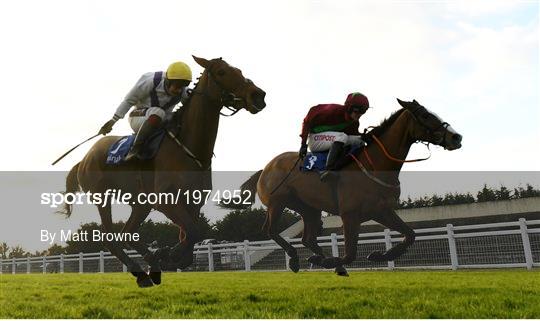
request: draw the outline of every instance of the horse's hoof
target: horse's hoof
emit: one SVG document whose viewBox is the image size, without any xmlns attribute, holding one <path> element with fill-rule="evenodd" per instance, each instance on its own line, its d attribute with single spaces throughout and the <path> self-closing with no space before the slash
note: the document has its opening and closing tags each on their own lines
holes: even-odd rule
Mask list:
<svg viewBox="0 0 540 321">
<path fill-rule="evenodd" d="M 153 283 L 149 276 L 145 273 L 140 273 L 137 277 L 137 283 L 140 288 L 144 288 L 153 286 Z"/>
<path fill-rule="evenodd" d="M 339 276 L 348 277 L 349 275 L 346 269 L 342 266 L 337 266 L 335 269 L 335 273 Z"/>
<path fill-rule="evenodd" d="M 378 262 L 382 262 L 387 261 L 387 260 L 382 252 L 378 251 L 372 251 L 367 257 L 367 258 L 369 261 Z"/>
<path fill-rule="evenodd" d="M 152 270 L 149 274 L 150 278 L 153 283 L 153 284 L 157 285 L 161 284 L 161 271 L 152 272 Z"/>
<path fill-rule="evenodd" d="M 323 256 L 319 255 L 311 255 L 307 260 L 309 263 L 317 266 L 321 266 L 322 262 L 322 261 L 324 258 Z"/>
<path fill-rule="evenodd" d="M 289 260 L 289 268 L 295 273 L 297 273 L 298 272 L 300 267 L 299 266 L 299 260 L 297 256 L 295 257 L 291 257 Z"/>
</svg>

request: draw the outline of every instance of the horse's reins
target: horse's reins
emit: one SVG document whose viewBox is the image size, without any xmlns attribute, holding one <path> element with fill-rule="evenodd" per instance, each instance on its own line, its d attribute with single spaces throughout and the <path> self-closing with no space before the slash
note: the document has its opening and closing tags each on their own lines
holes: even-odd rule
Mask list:
<svg viewBox="0 0 540 321">
<path fill-rule="evenodd" d="M 421 158 L 410 160 L 399 159 L 392 156 L 387 150 L 382 142 L 374 135 L 370 135 L 377 144 L 385 156 L 389 159 L 396 162 L 405 163 L 417 162 L 426 160 L 431 157 L 431 150 L 429 157 Z M 386 183 L 381 180 L 373 175 L 369 173 L 369 172 L 358 158 L 353 154 L 349 154 L 353 159 L 364 174 L 369 178 L 381 185 L 391 188 L 399 188 L 400 184 L 395 185 Z M 364 148 L 363 152 L 373 171 L 377 171 L 372 160 L 367 151 L 367 148 Z M 447 127 L 450 125 L 447 123 L 442 123 L 440 127 Z M 418 122 L 418 120 L 415 114 L 416 110 L 410 113 L 415 117 Z M 438 128 L 434 130 L 428 130 L 431 132 L 437 130 Z M 429 145 L 427 145 L 428 149 L 429 151 Z"/>
<path fill-rule="evenodd" d="M 292 172 L 296 167 L 298 163 L 301 158 L 299 157 L 289 171 L 283 180 L 271 191 L 270 195 L 271 195 L 285 182 Z"/>
<path fill-rule="evenodd" d="M 384 182 L 378 178 L 371 174 L 369 172 L 358 158 L 353 154 L 349 154 L 353 160 L 357 163 L 358 166 L 364 174 L 374 181 L 383 186 L 391 188 L 399 188 L 400 184 L 389 184 Z M 404 163 L 417 162 L 426 160 L 431 157 L 431 152 L 429 157 L 410 160 L 405 160 L 396 158 L 389 154 L 384 145 L 375 135 L 370 135 L 377 144 L 385 156 L 389 159 L 396 162 Z M 363 152 L 374 172 L 376 169 L 372 160 L 367 151 L 367 148 L 364 148 Z"/>
</svg>

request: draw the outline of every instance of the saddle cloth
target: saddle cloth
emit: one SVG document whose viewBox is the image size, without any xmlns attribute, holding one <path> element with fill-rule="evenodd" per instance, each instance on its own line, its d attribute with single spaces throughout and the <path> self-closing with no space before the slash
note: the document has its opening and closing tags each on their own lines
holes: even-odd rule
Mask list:
<svg viewBox="0 0 540 321">
<path fill-rule="evenodd" d="M 125 157 L 128 153 L 132 146 L 135 139 L 135 134 L 130 135 L 122 137 L 113 144 L 110 147 L 107 154 L 106 163 L 113 165 L 123 163 Z M 139 155 L 139 159 L 144 160 L 148 160 L 154 158 L 158 151 L 161 143 L 165 134 L 165 130 L 161 129 L 156 132 L 149 137 L 145 143 Z"/>
<path fill-rule="evenodd" d="M 307 153 L 302 165 L 300 168 L 301 171 L 324 171 L 326 168 L 326 162 L 329 150 L 322 152 L 311 152 Z M 350 154 L 357 154 L 364 146 L 348 146 L 347 149 L 341 159 L 338 159 L 336 169 L 338 169 L 348 164 L 351 160 Z"/>
<path fill-rule="evenodd" d="M 321 171 L 325 170 L 326 166 L 326 162 L 328 154 L 328 151 L 325 152 L 307 153 L 305 158 L 303 164 L 300 169 L 302 171 Z"/>
</svg>

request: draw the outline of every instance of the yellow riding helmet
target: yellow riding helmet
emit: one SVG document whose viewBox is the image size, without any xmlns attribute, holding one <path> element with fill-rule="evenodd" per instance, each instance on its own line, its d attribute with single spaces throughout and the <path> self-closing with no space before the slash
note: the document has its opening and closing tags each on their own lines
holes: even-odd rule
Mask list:
<svg viewBox="0 0 540 321">
<path fill-rule="evenodd" d="M 169 66 L 166 73 L 166 78 L 170 80 L 187 80 L 191 82 L 192 80 L 192 74 L 191 70 L 189 66 L 183 62 L 178 61 L 171 64 Z"/>
</svg>

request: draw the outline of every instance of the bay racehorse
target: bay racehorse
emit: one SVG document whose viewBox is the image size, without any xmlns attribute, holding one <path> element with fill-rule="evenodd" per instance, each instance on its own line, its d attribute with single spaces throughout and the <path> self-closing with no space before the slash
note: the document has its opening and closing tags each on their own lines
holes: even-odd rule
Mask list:
<svg viewBox="0 0 540 321">
<path fill-rule="evenodd" d="M 193 56 L 195 60 L 204 70 L 191 94 L 190 100 L 180 109 L 182 113 L 176 113 L 170 123 L 171 128 L 163 140 L 159 150 L 153 159 L 144 161 L 136 161 L 115 165 L 106 165 L 107 152 L 110 146 L 120 138 L 116 136 L 106 136 L 97 141 L 82 160 L 70 170 L 66 180 L 66 194 L 80 191 L 104 194 L 109 188 L 136 195 L 142 192 L 147 193 L 181 195 L 178 202 L 167 202 L 149 205 L 138 201 L 131 202 L 131 214 L 121 233 L 135 233 L 153 208 L 162 213 L 180 228 L 178 245 L 166 251 L 152 251 L 142 242 L 105 242 L 105 246 L 122 262 L 137 279 L 137 284 L 141 287 L 146 287 L 161 283 L 161 270 L 163 262 L 168 262 L 167 267 L 173 270 L 189 266 L 193 260 L 193 245 L 201 239 L 196 223 L 203 203 L 190 201 L 183 191 L 208 190 L 212 188 L 211 175 L 211 161 L 217 134 L 221 110 L 225 106 L 235 111 L 245 109 L 254 115 L 265 107 L 265 92 L 248 79 L 243 76 L 241 70 L 230 65 L 220 58 L 209 60 Z M 101 219 L 103 232 L 112 233 L 112 216 L 110 202 L 105 206 L 97 205 Z M 126 254 L 123 249 L 127 245 L 137 250 L 150 265 L 150 274 L 145 273 L 141 266 Z M 64 213 L 69 217 L 72 209 L 70 205 L 65 204 Z"/>
<path fill-rule="evenodd" d="M 296 273 L 299 269 L 299 261 L 296 249 L 282 237 L 276 229 L 277 223 L 285 207 L 298 212 L 302 217 L 304 224 L 302 243 L 315 254 L 308 259 L 311 263 L 327 268 L 335 268 L 338 275 L 348 275 L 343 265 L 354 262 L 357 252 L 357 243 L 360 224 L 369 220 L 373 220 L 404 235 L 404 240 L 384 253 L 374 251 L 367 258 L 372 261 L 391 261 L 402 255 L 415 239 L 415 232 L 401 220 L 395 211 L 400 195 L 399 174 L 412 144 L 418 141 L 439 145 L 448 150 L 460 149 L 462 137 L 445 122 L 415 101 L 405 102 L 398 99 L 401 108 L 366 134 L 364 138 L 369 144 L 361 151 L 351 156 L 351 161 L 339 172 L 339 178 L 330 182 L 321 182 L 317 172 L 302 172 L 297 165 L 299 153 L 287 152 L 279 155 L 269 162 L 263 170 L 257 172 L 242 185 L 241 190 L 250 190 L 254 198 L 255 190 L 263 203 L 267 208 L 267 216 L 263 227 L 271 238 L 279 244 L 290 257 L 290 269 Z M 345 256 L 325 258 L 316 238 L 322 229 L 321 210 L 341 216 L 345 241 Z"/>
</svg>

